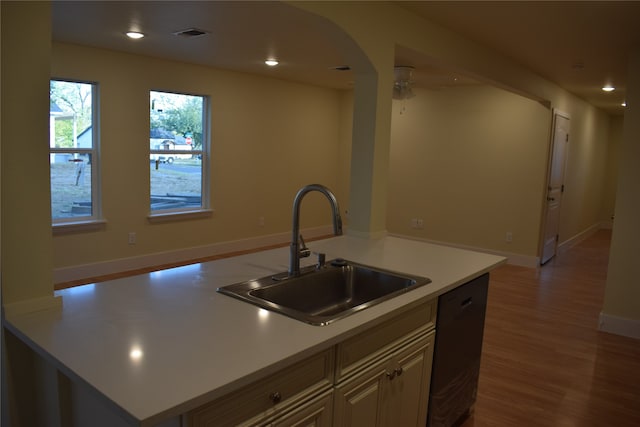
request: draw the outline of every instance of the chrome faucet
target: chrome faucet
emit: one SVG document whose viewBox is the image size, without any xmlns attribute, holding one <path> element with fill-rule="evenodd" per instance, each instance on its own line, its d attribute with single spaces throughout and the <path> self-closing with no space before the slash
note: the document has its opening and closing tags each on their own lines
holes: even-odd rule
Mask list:
<svg viewBox="0 0 640 427">
<path fill-rule="evenodd" d="M 300 207 L 303 197 L 308 193 L 312 191 L 317 191 L 325 195 L 331 204 L 333 223 L 333 231 L 334 235 L 342 235 L 342 223 L 339 206 L 336 198 L 332 192 L 325 186 L 318 184 L 312 184 L 306 186 L 299 190 L 294 199 L 293 206 L 292 231 L 292 238 L 290 246 L 290 254 L 288 274 L 289 277 L 298 276 L 300 273 L 300 258 L 309 256 L 310 252 L 304 243 L 299 228 Z"/>
</svg>

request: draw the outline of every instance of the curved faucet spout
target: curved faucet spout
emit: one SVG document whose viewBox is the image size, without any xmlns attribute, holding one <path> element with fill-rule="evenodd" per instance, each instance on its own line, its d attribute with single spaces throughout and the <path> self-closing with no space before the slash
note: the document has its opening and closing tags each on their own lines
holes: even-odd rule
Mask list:
<svg viewBox="0 0 640 427">
<path fill-rule="evenodd" d="M 292 236 L 290 248 L 290 256 L 288 274 L 290 277 L 300 275 L 300 258 L 304 256 L 308 256 L 309 252 L 306 247 L 301 247 L 300 225 L 300 208 L 301 202 L 305 195 L 312 191 L 317 191 L 325 195 L 329 201 L 332 209 L 333 229 L 334 235 L 342 235 L 342 223 L 339 206 L 336 198 L 332 192 L 325 186 L 318 184 L 310 184 L 300 189 L 294 199 L 293 206 L 292 229 Z"/>
</svg>

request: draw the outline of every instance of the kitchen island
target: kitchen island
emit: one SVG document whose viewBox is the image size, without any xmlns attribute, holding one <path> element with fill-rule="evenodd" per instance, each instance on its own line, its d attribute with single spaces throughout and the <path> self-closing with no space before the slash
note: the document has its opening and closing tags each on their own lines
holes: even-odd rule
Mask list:
<svg viewBox="0 0 640 427">
<path fill-rule="evenodd" d="M 506 261 L 503 257 L 394 237 L 367 239 L 350 236 L 340 236 L 308 244 L 311 251 L 325 253 L 327 259 L 341 258 L 389 270 L 431 278 L 431 283 L 354 314 L 325 326 L 313 326 L 260 308 L 216 292 L 217 287 L 287 271 L 288 248 L 281 248 L 72 288 L 56 292 L 63 300 L 62 310 L 47 310 L 7 317 L 6 328 L 36 353 L 57 374 L 48 376 L 59 382 L 55 388 L 62 419 L 73 418 L 76 425 L 107 426 L 179 426 L 186 423 L 184 415 L 208 403 L 255 383 L 299 362 L 319 354 L 372 328 L 381 328 L 395 316 L 415 309 L 445 293 L 487 272 Z M 315 258 L 302 259 L 302 266 L 314 264 Z"/>
</svg>

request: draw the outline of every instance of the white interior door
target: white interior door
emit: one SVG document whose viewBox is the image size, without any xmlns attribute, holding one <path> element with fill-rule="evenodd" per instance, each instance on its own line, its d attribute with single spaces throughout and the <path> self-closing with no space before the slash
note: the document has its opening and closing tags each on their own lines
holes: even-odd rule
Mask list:
<svg viewBox="0 0 640 427">
<path fill-rule="evenodd" d="M 544 230 L 543 245 L 541 257 L 541 264 L 546 263 L 556 255 L 558 239 L 560 216 L 560 210 L 564 188 L 564 174 L 569 136 L 570 121 L 568 117 L 558 112 L 554 112 L 552 142 L 546 202 L 546 216 Z"/>
</svg>

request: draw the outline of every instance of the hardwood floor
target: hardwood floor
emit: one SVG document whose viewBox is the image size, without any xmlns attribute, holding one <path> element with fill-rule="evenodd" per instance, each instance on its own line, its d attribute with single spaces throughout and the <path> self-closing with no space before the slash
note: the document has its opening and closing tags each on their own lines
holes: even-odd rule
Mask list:
<svg viewBox="0 0 640 427">
<path fill-rule="evenodd" d="M 539 270 L 508 265 L 495 269 L 491 276 L 478 395 L 473 415 L 463 423 L 461 427 L 508 426 L 549 426 L 574 427 L 609 426 L 622 427 L 640 426 L 640 341 L 597 331 L 597 325 L 603 301 L 611 231 L 603 230 L 553 259 Z"/>
</svg>

